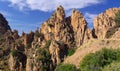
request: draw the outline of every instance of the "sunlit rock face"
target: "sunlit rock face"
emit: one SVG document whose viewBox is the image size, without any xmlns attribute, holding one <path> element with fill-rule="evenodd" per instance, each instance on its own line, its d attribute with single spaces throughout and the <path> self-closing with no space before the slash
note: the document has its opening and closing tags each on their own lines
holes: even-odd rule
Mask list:
<svg viewBox="0 0 120 71">
<path fill-rule="evenodd" d="M 115 25 L 116 24 L 114 20 L 115 16 L 115 15 L 120 9 L 120 8 L 111 8 L 105 11 L 105 12 L 100 14 L 95 18 L 94 19 L 94 31 L 95 35 L 99 38 L 97 39 L 102 39 L 106 38 L 107 31 L 111 28 L 113 28 Z"/>
<path fill-rule="evenodd" d="M 53 14 L 47 21 L 43 23 L 40 29 L 40 33 L 42 34 L 44 38 L 42 38 L 44 42 L 45 41 L 52 40 L 61 41 L 65 43 L 66 45 L 67 43 L 68 48 L 73 48 L 74 46 L 78 47 L 83 44 L 83 42 L 91 38 L 92 36 L 91 30 L 87 27 L 87 23 L 85 19 L 82 14 L 83 13 L 81 13 L 77 10 L 73 10 L 72 15 L 66 18 L 65 16 L 65 12 L 63 7 L 61 6 L 59 6 L 55 12 Z"/>
</svg>

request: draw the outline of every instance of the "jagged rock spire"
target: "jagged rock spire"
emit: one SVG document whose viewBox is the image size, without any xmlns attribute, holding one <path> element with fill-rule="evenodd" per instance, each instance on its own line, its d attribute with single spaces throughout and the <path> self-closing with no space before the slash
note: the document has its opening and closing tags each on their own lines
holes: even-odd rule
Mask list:
<svg viewBox="0 0 120 71">
<path fill-rule="evenodd" d="M 55 13 L 56 13 L 56 17 L 61 20 L 65 19 L 65 13 L 64 8 L 60 5 L 59 5 L 56 10 Z"/>
</svg>

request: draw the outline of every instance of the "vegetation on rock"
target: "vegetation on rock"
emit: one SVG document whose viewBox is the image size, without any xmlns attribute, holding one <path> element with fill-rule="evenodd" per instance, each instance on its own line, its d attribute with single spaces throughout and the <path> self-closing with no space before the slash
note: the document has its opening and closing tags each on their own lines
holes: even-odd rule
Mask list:
<svg viewBox="0 0 120 71">
<path fill-rule="evenodd" d="M 56 67 L 56 71 L 77 71 L 77 67 L 76 69 L 75 65 L 69 64 L 61 64 Z"/>
<path fill-rule="evenodd" d="M 13 57 L 17 57 L 18 55 L 18 50 L 12 50 L 11 53 Z"/>
<path fill-rule="evenodd" d="M 38 30 L 36 30 L 34 34 L 36 37 L 40 37 L 40 34 Z"/>
<path fill-rule="evenodd" d="M 51 58 L 48 48 L 39 48 L 37 51 L 38 55 L 37 58 L 37 62 L 38 60 L 41 64 L 40 67 L 42 71 L 46 71 L 50 70 Z"/>
<path fill-rule="evenodd" d="M 68 56 L 70 56 L 74 54 L 75 53 L 75 49 L 68 49 L 67 57 Z"/>
<path fill-rule="evenodd" d="M 116 13 L 115 18 L 116 19 L 114 19 L 116 23 L 116 27 L 120 27 L 120 10 Z"/>
<path fill-rule="evenodd" d="M 114 62 L 109 65 L 105 66 L 102 70 L 103 71 L 120 71 L 120 62 Z"/>
<path fill-rule="evenodd" d="M 45 45 L 45 48 L 49 48 L 50 44 L 51 44 L 51 40 L 48 40 Z"/>
<path fill-rule="evenodd" d="M 48 71 L 52 69 L 52 65 L 51 56 L 49 50 L 49 48 L 51 41 L 47 41 L 45 45 L 42 47 L 38 46 L 34 46 L 31 51 L 30 53 L 34 52 L 33 53 L 33 54 L 34 55 L 30 54 L 33 55 L 28 58 L 32 60 L 30 61 L 34 60 L 36 62 L 31 62 L 32 65 L 30 66 L 34 71 L 33 67 L 37 67 L 35 71 L 37 70 L 40 71 L 38 70 L 43 71 Z M 27 69 L 30 70 L 32 69 Z M 30 49 L 31 49 L 31 48 L 30 47 Z M 28 64 L 29 64 L 29 63 L 28 62 Z"/>
<path fill-rule="evenodd" d="M 115 15 L 115 16 L 114 20 L 116 24 L 115 25 L 114 27 L 110 28 L 107 32 L 106 38 L 107 37 L 108 38 L 112 36 L 116 31 L 118 31 L 119 26 L 120 28 L 120 9 Z"/>
</svg>

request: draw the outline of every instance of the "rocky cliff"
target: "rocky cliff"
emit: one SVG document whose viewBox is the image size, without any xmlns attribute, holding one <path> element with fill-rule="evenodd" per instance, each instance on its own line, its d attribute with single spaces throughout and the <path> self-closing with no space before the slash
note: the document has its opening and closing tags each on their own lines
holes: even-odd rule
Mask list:
<svg viewBox="0 0 120 71">
<path fill-rule="evenodd" d="M 78 47 L 83 44 L 83 42 L 87 40 L 88 39 L 92 38 L 92 33 L 88 27 L 87 28 L 87 23 L 85 19 L 82 14 L 83 13 L 81 13 L 77 10 L 73 10 L 72 14 L 73 15 L 69 17 L 65 17 L 65 12 L 63 7 L 61 6 L 59 6 L 55 12 L 56 13 L 53 13 L 52 17 L 47 20 L 47 21 L 43 23 L 40 29 L 40 34 L 42 34 L 44 38 L 43 37 L 43 41 L 53 40 L 60 41 L 64 43 L 69 47 L 67 48 L 72 48 L 76 46 Z"/>
<path fill-rule="evenodd" d="M 94 30 L 92 31 L 94 31 L 96 36 L 97 36 L 98 39 L 103 39 L 107 38 L 107 36 L 108 30 L 109 32 L 112 31 L 114 29 L 114 27 L 116 24 L 114 20 L 115 17 L 117 12 L 120 10 L 120 8 L 111 8 L 105 11 L 105 12 L 100 14 L 95 18 L 94 19 Z M 111 34 L 108 34 L 108 36 L 109 35 Z M 112 30 L 110 30 L 111 28 Z M 112 28 L 113 28 L 113 29 L 112 29 Z"/>
</svg>

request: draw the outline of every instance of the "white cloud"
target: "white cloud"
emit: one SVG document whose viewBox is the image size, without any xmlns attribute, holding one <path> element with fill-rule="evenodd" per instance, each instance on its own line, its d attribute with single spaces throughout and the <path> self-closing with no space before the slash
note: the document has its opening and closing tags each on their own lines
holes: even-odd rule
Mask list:
<svg viewBox="0 0 120 71">
<path fill-rule="evenodd" d="M 17 8 L 16 7 L 20 9 L 21 10 L 27 9 L 34 10 L 46 11 L 46 12 L 55 10 L 58 5 L 62 5 L 66 10 L 69 10 L 73 8 L 84 8 L 91 5 L 100 3 L 104 1 L 105 0 L 4 0 L 2 1 L 6 1 L 10 2 L 10 5 L 9 6 L 13 7 Z"/>
<path fill-rule="evenodd" d="M 66 17 L 67 17 L 71 16 L 72 12 L 71 8 L 70 10 L 66 10 Z"/>
<path fill-rule="evenodd" d="M 93 23 L 93 19 L 97 16 L 97 14 L 85 13 L 85 17 L 88 23 L 91 23 L 89 24 Z"/>
</svg>

